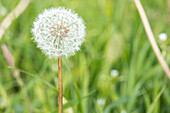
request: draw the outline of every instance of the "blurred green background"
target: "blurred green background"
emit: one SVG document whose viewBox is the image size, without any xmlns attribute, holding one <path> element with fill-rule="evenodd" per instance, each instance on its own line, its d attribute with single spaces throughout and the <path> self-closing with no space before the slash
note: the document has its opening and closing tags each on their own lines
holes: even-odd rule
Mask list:
<svg viewBox="0 0 170 113">
<path fill-rule="evenodd" d="M 32 2 L 20 17 L 13 22 L 0 41 L 0 45 L 6 44 L 10 51 L 14 59 L 16 68 L 20 70 L 20 76 L 24 84 L 24 88 L 21 88 L 16 78 L 12 74 L 13 69 L 9 68 L 1 49 L 0 50 L 0 113 L 28 113 L 31 111 L 34 113 L 57 113 L 57 72 L 58 74 L 57 60 L 53 59 L 51 60 L 42 53 L 40 49 L 36 48 L 36 44 L 31 39 L 32 35 L 30 31 L 34 21 L 38 14 L 41 13 L 43 9 L 53 7 L 64 6 L 72 9 L 76 12 L 85 20 L 87 28 L 86 31 L 86 40 L 81 47 L 81 51 L 77 52 L 76 55 L 67 58 L 63 57 L 63 74 L 64 112 L 67 113 L 147 113 L 170 113 L 170 85 L 168 79 L 157 60 L 148 40 L 133 0 L 32 0 Z M 141 0 L 142 3 L 147 14 L 156 39 L 160 45 L 158 35 L 164 31 L 170 37 L 170 0 L 168 8 L 168 0 Z M 0 0 L 0 23 L 4 19 L 7 14 L 12 11 L 19 2 L 19 0 Z M 165 56 L 169 65 L 170 63 L 169 57 Z M 28 96 L 24 96 L 26 92 Z"/>
</svg>

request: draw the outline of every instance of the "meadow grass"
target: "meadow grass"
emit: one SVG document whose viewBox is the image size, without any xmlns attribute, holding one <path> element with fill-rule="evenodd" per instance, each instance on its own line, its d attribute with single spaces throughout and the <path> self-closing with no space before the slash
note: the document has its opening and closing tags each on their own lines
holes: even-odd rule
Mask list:
<svg viewBox="0 0 170 113">
<path fill-rule="evenodd" d="M 7 63 L 3 55 L 2 50 L 0 50 L 0 113 L 25 113 L 29 112 L 29 109 L 23 95 L 21 87 L 18 84 L 16 79 L 12 75 L 12 70 L 19 70 L 29 97 L 30 103 L 34 113 L 57 113 L 57 86 L 58 82 L 57 75 L 58 71 L 57 60 L 53 59 L 51 60 L 42 53 L 40 49 L 36 48 L 36 44 L 31 39 L 32 35 L 30 31 L 37 15 L 45 8 L 64 6 L 74 10 L 85 20 L 87 28 L 87 34 L 85 43 L 81 47 L 81 51 L 77 52 L 77 54 L 67 59 L 63 57 L 63 93 L 64 97 L 67 101 L 63 107 L 65 112 L 71 113 L 72 110 L 75 113 L 118 113 L 122 112 L 133 113 L 168 113 L 170 110 L 170 101 L 169 97 L 170 93 L 170 86 L 169 81 L 157 60 L 148 40 L 143 26 L 141 20 L 134 3 L 132 0 L 32 0 L 32 2 L 20 17 L 14 21 L 3 37 L 0 41 L 0 45 L 5 43 L 11 52 L 14 58 L 16 68 L 10 68 Z M 169 32 L 170 18 L 170 6 L 168 9 L 168 0 L 141 0 L 156 38 L 158 41 L 158 35 L 162 32 L 166 32 L 170 36 Z M 19 0 L 0 0 L 0 7 L 4 6 L 9 14 L 19 2 Z M 109 74 L 112 69 L 115 69 L 119 71 L 119 75 L 114 77 Z M 98 102 L 99 98 L 105 100 L 104 105 Z M 6 17 L 1 14 L 0 21 L 1 21 Z"/>
</svg>

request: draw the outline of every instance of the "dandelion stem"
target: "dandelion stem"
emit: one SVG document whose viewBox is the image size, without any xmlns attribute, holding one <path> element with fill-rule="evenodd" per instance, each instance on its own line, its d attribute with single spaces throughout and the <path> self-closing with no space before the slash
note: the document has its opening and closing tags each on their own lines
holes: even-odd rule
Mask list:
<svg viewBox="0 0 170 113">
<path fill-rule="evenodd" d="M 62 77 L 62 58 L 60 55 L 58 58 L 58 113 L 63 113 L 63 104 L 62 100 L 63 96 L 63 90 Z"/>
</svg>

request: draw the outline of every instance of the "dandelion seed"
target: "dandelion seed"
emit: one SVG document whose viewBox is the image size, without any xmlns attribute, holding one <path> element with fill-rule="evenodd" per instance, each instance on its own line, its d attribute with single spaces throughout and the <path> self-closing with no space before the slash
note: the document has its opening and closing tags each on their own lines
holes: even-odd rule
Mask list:
<svg viewBox="0 0 170 113">
<path fill-rule="evenodd" d="M 160 33 L 162 34 L 158 34 L 160 35 L 158 36 L 161 41 L 165 41 L 167 38 L 167 34 L 165 33 Z"/>
<path fill-rule="evenodd" d="M 84 40 L 85 36 L 85 27 L 83 19 L 80 17 L 79 17 L 77 13 L 75 13 L 69 9 L 65 9 L 64 7 L 61 7 L 57 8 L 52 8 L 44 10 L 41 14 L 39 14 L 33 25 L 32 33 L 33 35 L 32 39 L 36 42 L 37 42 L 37 47 L 41 49 L 43 52 L 44 53 L 50 57 L 48 58 L 57 58 L 60 56 L 65 56 L 67 57 L 75 54 L 76 51 L 80 50 L 80 47 Z"/>
</svg>

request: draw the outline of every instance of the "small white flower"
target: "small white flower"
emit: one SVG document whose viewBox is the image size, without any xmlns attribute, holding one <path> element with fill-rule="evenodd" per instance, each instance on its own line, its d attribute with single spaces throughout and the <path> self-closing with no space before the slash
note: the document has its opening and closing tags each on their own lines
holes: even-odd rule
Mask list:
<svg viewBox="0 0 170 113">
<path fill-rule="evenodd" d="M 39 44 L 36 46 L 39 48 L 47 55 L 51 58 L 53 57 L 56 58 L 60 56 L 69 56 L 74 55 L 76 51 L 80 50 L 80 47 L 84 40 L 86 34 L 85 31 L 86 26 L 85 28 L 84 22 L 82 18 L 78 16 L 78 14 L 73 12 L 69 9 L 65 9 L 64 7 L 57 7 L 59 8 L 54 8 L 46 9 L 40 14 L 38 16 L 33 25 L 32 33 L 34 35 L 32 39 Z"/>
<path fill-rule="evenodd" d="M 119 71 L 114 69 L 110 71 L 110 75 L 113 77 L 118 76 L 119 75 Z"/>
<path fill-rule="evenodd" d="M 158 34 L 160 35 L 158 36 L 161 41 L 165 41 L 167 38 L 167 34 L 165 33 L 160 33 L 162 34 Z"/>
<path fill-rule="evenodd" d="M 70 107 L 66 109 L 65 108 L 64 113 L 73 113 L 73 111 L 72 107 Z M 63 98 L 63 104 L 69 103 L 68 102 L 67 100 L 64 96 Z"/>
<path fill-rule="evenodd" d="M 97 99 L 97 103 L 102 106 L 104 105 L 106 100 L 101 98 L 99 99 Z"/>
</svg>

